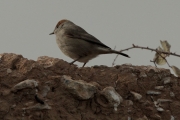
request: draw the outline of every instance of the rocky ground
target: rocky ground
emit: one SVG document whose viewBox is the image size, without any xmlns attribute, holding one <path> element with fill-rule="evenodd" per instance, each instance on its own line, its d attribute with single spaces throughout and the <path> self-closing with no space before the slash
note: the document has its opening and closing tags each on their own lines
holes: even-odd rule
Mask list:
<svg viewBox="0 0 180 120">
<path fill-rule="evenodd" d="M 60 59 L 47 57 L 48 56 L 39 57 L 37 61 L 29 60 L 19 55 L 7 53 L 9 54 L 0 54 L 0 120 L 180 120 L 180 85 L 179 81 L 180 79 L 171 74 L 168 69 L 159 69 L 152 66 L 135 66 L 127 64 L 115 66 L 115 67 L 98 66 L 79 68 Z"/>
</svg>

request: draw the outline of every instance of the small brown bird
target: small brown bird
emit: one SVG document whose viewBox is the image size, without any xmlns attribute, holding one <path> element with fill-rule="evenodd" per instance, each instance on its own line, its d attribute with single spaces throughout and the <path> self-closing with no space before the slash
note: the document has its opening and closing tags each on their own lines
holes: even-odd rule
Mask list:
<svg viewBox="0 0 180 120">
<path fill-rule="evenodd" d="M 117 51 L 113 50 L 104 44 L 96 38 L 90 34 L 88 33 L 82 28 L 78 26 L 72 22 L 64 19 L 65 20 L 60 20 L 57 24 L 54 30 L 50 35 L 55 34 L 56 36 L 56 41 L 58 45 L 58 46 L 63 53 L 73 59 L 73 60 L 75 60 L 70 63 L 72 64 L 77 61 L 82 62 L 84 63 L 82 67 L 84 67 L 87 62 L 92 59 L 96 57 L 101 54 L 109 54 L 113 53 L 122 55 L 126 57 L 130 57 L 128 55 Z"/>
</svg>

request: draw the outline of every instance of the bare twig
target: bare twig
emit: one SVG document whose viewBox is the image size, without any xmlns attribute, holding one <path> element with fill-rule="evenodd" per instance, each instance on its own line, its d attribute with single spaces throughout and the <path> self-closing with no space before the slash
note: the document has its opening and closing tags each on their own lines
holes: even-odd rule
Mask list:
<svg viewBox="0 0 180 120">
<path fill-rule="evenodd" d="M 112 66 L 112 68 L 115 64 L 115 60 L 116 61 L 118 54 L 113 61 Z M 114 48 L 115 51 L 116 47 L 116 45 Z"/>
<path fill-rule="evenodd" d="M 165 57 L 164 59 L 169 67 L 171 68 L 171 67 L 167 60 L 166 59 Z"/>
<path fill-rule="evenodd" d="M 138 46 L 133 44 L 131 45 L 133 46 L 119 51 L 120 52 L 127 51 L 131 49 L 137 48 L 144 49 L 156 52 L 165 60 L 169 67 L 171 67 L 167 60 L 166 59 L 166 58 L 161 55 L 161 53 L 169 55 L 171 55 L 175 56 L 180 57 L 180 55 L 179 55 L 174 52 L 175 53 L 162 51 L 159 50 L 147 47 Z M 112 64 L 113 67 L 118 56 L 117 54 Z M 154 62 L 154 63 L 157 68 L 157 66 L 155 62 L 157 59 L 157 58 L 153 61 L 150 62 Z"/>
<path fill-rule="evenodd" d="M 131 47 L 118 51 L 120 52 L 127 51 L 134 48 L 135 47 Z"/>
<path fill-rule="evenodd" d="M 175 56 L 180 57 L 180 55 L 179 55 L 174 52 L 175 53 L 169 52 L 159 51 L 159 50 L 147 47 L 138 46 L 133 44 L 132 43 L 132 47 L 127 48 L 119 51 L 120 52 L 127 51 L 131 49 L 137 48 L 151 50 L 152 51 L 159 52 L 165 54 L 171 55 Z"/>
<path fill-rule="evenodd" d="M 150 62 L 153 62 L 156 67 L 157 67 L 157 66 L 155 62 L 157 60 L 157 56 L 155 60 L 150 60 Z"/>
<path fill-rule="evenodd" d="M 112 66 L 112 68 L 115 64 L 115 62 L 118 56 L 118 53 L 113 61 Z"/>
</svg>

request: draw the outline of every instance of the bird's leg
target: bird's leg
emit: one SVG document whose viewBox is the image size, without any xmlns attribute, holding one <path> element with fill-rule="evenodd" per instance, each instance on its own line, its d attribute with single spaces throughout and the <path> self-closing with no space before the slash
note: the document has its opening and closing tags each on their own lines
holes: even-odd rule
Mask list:
<svg viewBox="0 0 180 120">
<path fill-rule="evenodd" d="M 83 57 L 80 57 L 71 62 L 68 64 L 72 64 L 82 58 Z M 85 66 L 87 62 L 85 62 L 82 67 L 84 67 Z"/>
<path fill-rule="evenodd" d="M 78 58 L 73 61 L 69 63 L 72 64 L 80 59 L 81 57 Z"/>
<path fill-rule="evenodd" d="M 82 67 L 84 67 L 85 66 L 87 62 L 85 62 Z"/>
</svg>

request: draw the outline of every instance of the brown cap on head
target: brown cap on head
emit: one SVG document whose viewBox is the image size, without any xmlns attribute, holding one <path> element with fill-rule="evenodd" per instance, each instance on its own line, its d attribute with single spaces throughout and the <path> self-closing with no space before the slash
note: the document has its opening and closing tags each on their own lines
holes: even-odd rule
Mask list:
<svg viewBox="0 0 180 120">
<path fill-rule="evenodd" d="M 56 28 L 63 23 L 69 20 L 64 19 L 62 20 L 61 20 L 57 23 Z"/>
<path fill-rule="evenodd" d="M 57 24 L 55 28 L 56 28 L 60 27 L 58 26 L 65 22 L 69 20 L 63 19 L 61 20 L 57 23 Z M 54 34 L 54 32 L 53 32 L 48 35 L 50 35 Z"/>
</svg>

